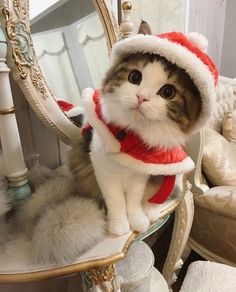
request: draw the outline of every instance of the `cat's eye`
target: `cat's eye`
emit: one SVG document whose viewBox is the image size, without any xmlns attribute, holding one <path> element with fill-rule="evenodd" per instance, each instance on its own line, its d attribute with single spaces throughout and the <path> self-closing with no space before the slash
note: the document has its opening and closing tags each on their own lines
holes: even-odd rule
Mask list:
<svg viewBox="0 0 236 292">
<path fill-rule="evenodd" d="M 158 92 L 158 93 L 162 98 L 167 99 L 173 99 L 175 97 L 176 93 L 176 89 L 173 85 L 167 84 L 163 86 Z"/>
<path fill-rule="evenodd" d="M 141 83 L 142 79 L 142 74 L 141 72 L 137 70 L 132 70 L 134 71 L 131 71 L 128 77 L 129 82 L 133 84 L 139 85 Z"/>
</svg>

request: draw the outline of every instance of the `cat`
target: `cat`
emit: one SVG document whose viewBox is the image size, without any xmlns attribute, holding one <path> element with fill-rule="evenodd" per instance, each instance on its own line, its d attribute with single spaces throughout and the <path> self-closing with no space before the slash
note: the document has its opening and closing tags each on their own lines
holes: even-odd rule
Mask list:
<svg viewBox="0 0 236 292">
<path fill-rule="evenodd" d="M 188 138 L 205 126 L 214 110 L 216 87 L 218 80 L 218 71 L 214 63 L 206 53 L 208 43 L 205 37 L 196 33 L 183 34 L 178 32 L 169 32 L 157 36 L 140 34 L 118 42 L 112 49 L 111 56 L 111 66 L 104 79 L 100 90 L 86 89 L 82 95 L 85 111 L 85 121 L 82 132 L 85 140 L 76 145 L 70 154 L 70 167 L 77 185 L 86 193 L 91 195 L 102 194 L 107 210 L 107 216 L 108 230 L 115 235 L 121 235 L 133 230 L 145 233 L 150 223 L 158 219 L 161 208 L 158 204 L 162 204 L 170 195 L 182 192 L 182 175 L 194 168 L 194 163 L 187 155 L 183 148 Z M 149 28 L 145 24 L 145 34 Z"/>
<path fill-rule="evenodd" d="M 100 91 L 89 89 L 85 90 L 83 96 L 85 111 L 83 134 L 78 144 L 74 146 L 70 154 L 69 163 L 73 178 L 68 173 L 38 169 L 29 176 L 34 193 L 28 198 L 15 205 L 15 217 L 9 220 L 15 236 L 18 231 L 24 235 L 35 261 L 42 263 L 70 263 L 98 242 L 104 238 L 106 228 L 115 235 L 123 235 L 131 230 L 146 231 L 150 223 L 159 219 L 160 206 L 152 201 L 160 204 L 172 194 L 179 194 L 182 189 L 182 174 L 193 168 L 193 163 L 181 147 L 190 135 L 203 126 L 210 116 L 214 99 L 214 80 L 217 84 L 217 71 L 208 56 L 197 50 L 197 45 L 189 45 L 182 34 L 173 33 L 158 38 L 140 35 L 117 43 L 112 51 L 112 65 L 105 77 Z M 104 200 L 107 213 L 107 223 L 104 217 L 104 210 L 100 207 Z M 164 162 L 152 163 L 157 154 Z M 169 190 L 163 198 L 163 186 Z M 142 150 L 135 158 L 137 148 Z M 4 252 L 0 257 L 5 260 Z"/>
<path fill-rule="evenodd" d="M 177 147 L 185 144 L 188 135 L 198 119 L 202 108 L 202 102 L 199 91 L 187 73 L 182 69 L 170 62 L 165 58 L 155 54 L 140 53 L 127 54 L 109 69 L 103 81 L 101 89 L 101 110 L 103 119 L 108 123 L 112 123 L 139 136 L 149 148 L 157 146 L 168 148 Z M 72 149 L 69 158 L 70 167 L 75 179 L 80 187 L 84 187 L 87 193 L 98 193 L 100 189 L 105 201 L 107 209 L 108 229 L 112 234 L 119 235 L 127 233 L 130 229 L 142 232 L 146 231 L 150 223 L 158 219 L 158 207 L 145 200 L 153 194 L 161 183 L 162 176 L 152 176 L 145 174 L 141 174 L 122 165 L 110 158 L 100 137 L 95 128 L 92 135 L 91 144 L 88 149 L 88 141 L 81 140 L 79 144 Z M 94 94 L 92 90 L 86 90 L 83 96 L 83 100 L 88 95 Z M 180 174 L 177 184 L 180 192 L 182 183 Z"/>
</svg>

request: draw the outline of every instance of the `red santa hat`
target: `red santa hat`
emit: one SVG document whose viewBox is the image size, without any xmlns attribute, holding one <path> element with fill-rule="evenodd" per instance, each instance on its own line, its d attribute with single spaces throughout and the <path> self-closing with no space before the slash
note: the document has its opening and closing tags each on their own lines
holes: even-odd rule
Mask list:
<svg viewBox="0 0 236 292">
<path fill-rule="evenodd" d="M 179 32 L 168 32 L 170 33 L 161 34 L 156 36 L 150 35 L 144 35 L 140 34 L 123 40 L 116 43 L 112 50 L 111 57 L 111 63 L 113 64 L 120 61 L 119 60 L 124 56 L 128 54 L 142 52 L 156 54 L 166 58 L 167 60 L 181 68 L 190 76 L 200 93 L 202 100 L 202 109 L 197 124 L 192 130 L 192 132 L 196 132 L 203 126 L 204 126 L 209 119 L 212 113 L 213 113 L 216 95 L 215 87 L 218 81 L 218 71 L 214 63 L 208 55 L 204 52 L 207 48 L 207 41 L 205 37 L 197 33 L 190 33 L 185 35 Z"/>
<path fill-rule="evenodd" d="M 75 117 L 79 115 L 83 115 L 84 113 L 84 112 L 83 108 L 79 107 L 80 106 L 75 106 L 71 103 L 67 101 L 59 99 L 57 99 L 57 102 L 63 112 L 70 118 L 71 118 Z"/>
</svg>

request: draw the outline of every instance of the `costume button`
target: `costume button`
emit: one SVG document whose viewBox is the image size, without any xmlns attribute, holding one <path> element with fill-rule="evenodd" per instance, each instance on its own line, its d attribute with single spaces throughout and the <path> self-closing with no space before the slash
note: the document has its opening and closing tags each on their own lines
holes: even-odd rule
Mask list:
<svg viewBox="0 0 236 292">
<path fill-rule="evenodd" d="M 124 130 L 120 130 L 120 132 L 119 130 L 116 136 L 116 138 L 120 141 L 124 140 L 125 139 L 127 134 L 126 133 Z"/>
</svg>

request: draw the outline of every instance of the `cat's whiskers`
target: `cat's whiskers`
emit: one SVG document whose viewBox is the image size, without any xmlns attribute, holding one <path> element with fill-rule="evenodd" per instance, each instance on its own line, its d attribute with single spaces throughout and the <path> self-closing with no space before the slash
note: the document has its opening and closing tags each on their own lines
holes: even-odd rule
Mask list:
<svg viewBox="0 0 236 292">
<path fill-rule="evenodd" d="M 185 143 L 185 135 L 179 129 L 176 124 L 169 120 L 162 112 L 158 114 L 158 110 L 149 106 L 145 105 L 145 107 L 141 105 L 137 109 L 138 103 L 129 95 L 122 95 L 122 105 L 120 102 L 120 98 L 119 94 L 114 94 L 105 97 L 102 103 L 102 108 L 104 117 L 107 122 L 111 122 L 121 127 L 129 129 L 133 131 L 137 134 L 151 147 L 157 146 L 164 147 L 169 147 L 178 146 Z"/>
<path fill-rule="evenodd" d="M 176 126 L 169 121 L 150 121 L 146 120 L 146 122 L 141 124 L 132 125 L 131 124 L 130 129 L 134 131 L 151 147 L 155 147 L 155 146 L 171 148 L 171 147 L 183 145 L 185 144 L 186 137 L 184 133 L 179 130 Z"/>
</svg>

